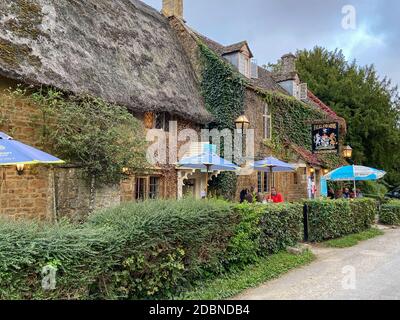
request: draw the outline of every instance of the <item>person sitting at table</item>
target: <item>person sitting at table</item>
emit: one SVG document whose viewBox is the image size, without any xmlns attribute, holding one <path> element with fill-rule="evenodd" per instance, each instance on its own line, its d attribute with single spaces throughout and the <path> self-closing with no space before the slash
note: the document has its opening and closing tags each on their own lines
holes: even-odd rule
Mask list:
<svg viewBox="0 0 400 320">
<path fill-rule="evenodd" d="M 284 201 L 283 195 L 281 193 L 277 192 L 276 188 L 272 188 L 271 191 L 271 195 L 273 196 L 267 195 L 266 199 L 268 203 L 283 203 Z"/>
<path fill-rule="evenodd" d="M 247 201 L 249 203 L 254 203 L 256 200 L 255 188 L 253 185 L 248 191 L 245 197 L 245 201 Z"/>
<path fill-rule="evenodd" d="M 342 197 L 344 199 L 351 199 L 351 195 L 350 190 L 349 188 L 344 188 L 343 194 Z"/>
<path fill-rule="evenodd" d="M 332 200 L 335 200 L 336 198 L 335 192 L 333 188 L 330 188 L 328 191 L 328 198 Z"/>
</svg>

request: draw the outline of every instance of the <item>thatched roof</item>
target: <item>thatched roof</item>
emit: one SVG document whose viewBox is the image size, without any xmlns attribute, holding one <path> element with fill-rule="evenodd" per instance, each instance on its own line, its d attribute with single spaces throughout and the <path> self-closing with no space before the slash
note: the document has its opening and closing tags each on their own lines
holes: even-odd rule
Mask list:
<svg viewBox="0 0 400 320">
<path fill-rule="evenodd" d="M 0 4 L 0 75 L 29 84 L 54 86 L 60 89 L 80 94 L 89 94 L 101 97 L 110 102 L 124 105 L 136 112 L 151 111 L 157 112 L 168 111 L 176 115 L 199 122 L 206 122 L 210 120 L 210 115 L 205 109 L 191 65 L 167 19 L 154 9 L 137 0 L 2 0 Z"/>
</svg>

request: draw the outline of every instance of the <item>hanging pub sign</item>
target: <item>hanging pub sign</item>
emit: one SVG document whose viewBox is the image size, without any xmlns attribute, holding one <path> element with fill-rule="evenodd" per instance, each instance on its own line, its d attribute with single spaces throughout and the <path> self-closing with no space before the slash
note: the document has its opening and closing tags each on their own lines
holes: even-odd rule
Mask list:
<svg viewBox="0 0 400 320">
<path fill-rule="evenodd" d="M 339 153 L 339 123 L 325 123 L 323 124 L 313 124 L 312 127 L 313 151 L 313 153 L 319 154 L 326 153 Z"/>
</svg>

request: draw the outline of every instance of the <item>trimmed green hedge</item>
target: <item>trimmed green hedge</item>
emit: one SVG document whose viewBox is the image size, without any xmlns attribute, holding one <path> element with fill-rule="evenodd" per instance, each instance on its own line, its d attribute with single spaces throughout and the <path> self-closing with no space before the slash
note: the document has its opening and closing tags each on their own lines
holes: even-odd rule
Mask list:
<svg viewBox="0 0 400 320">
<path fill-rule="evenodd" d="M 262 205 L 258 204 L 233 205 L 224 201 L 212 200 L 197 201 L 188 199 L 181 201 L 153 201 L 134 204 L 127 204 L 93 214 L 85 224 L 76 225 L 65 222 L 58 225 L 44 225 L 34 222 L 15 222 L 0 220 L 0 299 L 167 299 L 185 292 L 193 284 L 219 275 L 231 269 L 239 269 L 267 255 L 277 252 L 302 240 L 303 232 L 303 204 Z M 353 202 L 343 201 L 307 201 L 310 208 L 310 223 L 313 241 L 323 240 L 367 229 L 372 224 L 375 213 L 375 202 L 370 200 L 358 200 Z M 42 270 L 46 265 L 57 269 L 55 290 L 46 291 L 42 289 Z"/>
<path fill-rule="evenodd" d="M 382 204 L 380 214 L 380 222 L 387 225 L 400 225 L 400 201 L 395 200 L 389 202 L 385 204 Z"/>
<path fill-rule="evenodd" d="M 275 253 L 289 246 L 293 246 L 302 240 L 303 232 L 303 204 L 297 204 L 266 205 L 256 204 L 245 204 L 236 205 L 235 210 L 239 215 L 240 221 L 235 231 L 235 235 L 231 240 L 229 247 L 229 258 L 230 264 L 239 265 L 253 263 L 263 256 Z"/>
<path fill-rule="evenodd" d="M 266 206 L 246 205 L 236 206 L 223 201 L 212 200 L 196 201 L 188 199 L 181 201 L 154 201 L 135 204 L 127 204 L 94 214 L 84 225 L 75 225 L 65 222 L 58 225 L 43 225 L 33 222 L 20 222 L 0 221 L 0 299 L 168 299 L 186 290 L 194 283 L 200 280 L 214 277 L 230 269 L 239 268 L 261 257 L 278 251 L 296 243 L 301 237 L 301 205 Z M 43 267 L 49 265 L 57 269 L 55 290 L 43 291 L 41 284 Z"/>
<path fill-rule="evenodd" d="M 222 201 L 199 201 L 187 200 L 178 202 L 174 201 L 159 201 L 125 205 L 98 213 L 92 216 L 88 222 L 80 226 L 65 223 L 59 226 L 41 226 L 33 222 L 27 223 L 1 221 L 0 226 L 0 299 L 131 299 L 166 298 L 189 285 L 192 281 L 221 271 L 224 267 L 223 257 L 238 220 L 238 216 L 234 213 L 230 204 Z M 41 271 L 45 265 L 52 265 L 58 269 L 56 291 L 43 291 L 41 285 Z"/>
<path fill-rule="evenodd" d="M 309 226 L 309 241 L 316 242 L 332 239 L 351 234 L 360 232 L 368 229 L 373 225 L 376 216 L 378 212 L 377 207 L 377 202 L 372 199 L 357 199 L 352 201 L 346 200 L 319 200 L 307 201 L 304 203 L 308 206 Z"/>
</svg>

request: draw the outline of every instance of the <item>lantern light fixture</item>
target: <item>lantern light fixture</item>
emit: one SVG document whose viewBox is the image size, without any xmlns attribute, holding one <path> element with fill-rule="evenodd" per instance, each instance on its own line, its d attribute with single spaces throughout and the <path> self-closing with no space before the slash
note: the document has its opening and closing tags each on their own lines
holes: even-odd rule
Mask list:
<svg viewBox="0 0 400 320">
<path fill-rule="evenodd" d="M 17 163 L 16 168 L 18 175 L 22 175 L 24 173 L 25 165 L 23 164 L 18 164 Z"/>
<path fill-rule="evenodd" d="M 243 132 L 249 129 L 250 123 L 250 122 L 246 116 L 244 115 L 243 115 L 236 119 L 235 123 L 237 130 L 242 130 L 242 132 Z"/>
<path fill-rule="evenodd" d="M 343 150 L 343 154 L 344 158 L 349 159 L 351 159 L 352 158 L 353 150 L 351 147 L 352 146 L 347 145 L 349 146 L 344 147 Z"/>
</svg>

